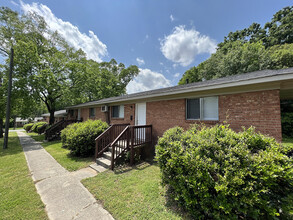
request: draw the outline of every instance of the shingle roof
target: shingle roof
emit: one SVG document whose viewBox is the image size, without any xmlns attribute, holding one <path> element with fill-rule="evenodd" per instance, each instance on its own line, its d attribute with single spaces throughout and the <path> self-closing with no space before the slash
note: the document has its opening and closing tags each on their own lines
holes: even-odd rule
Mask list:
<svg viewBox="0 0 293 220">
<path fill-rule="evenodd" d="M 88 102 L 68 107 L 66 108 L 72 108 L 88 106 L 92 106 L 101 104 L 105 104 L 114 102 L 131 100 L 136 99 L 147 97 L 158 96 L 162 96 L 177 93 L 183 93 L 187 90 L 189 91 L 193 89 L 197 90 L 202 88 L 203 89 L 207 87 L 225 84 L 251 80 L 282 75 L 289 74 L 293 73 L 293 68 L 286 68 L 288 69 L 272 70 L 264 70 L 247 73 L 241 74 L 210 80 L 199 82 L 191 83 L 183 85 L 174 86 L 165 88 L 130 94 L 128 94 L 116 97 L 107 98 L 95 101 Z"/>
<path fill-rule="evenodd" d="M 60 111 L 55 111 L 54 114 L 55 118 L 57 116 L 62 116 L 68 113 L 67 112 L 66 110 L 58 110 Z M 46 114 L 42 114 L 42 116 L 50 116 L 50 113 L 44 113 Z"/>
</svg>

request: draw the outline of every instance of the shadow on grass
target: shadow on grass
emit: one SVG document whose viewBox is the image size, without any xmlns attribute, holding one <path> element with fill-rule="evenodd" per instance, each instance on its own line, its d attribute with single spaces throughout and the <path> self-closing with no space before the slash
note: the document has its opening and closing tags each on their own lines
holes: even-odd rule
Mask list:
<svg viewBox="0 0 293 220">
<path fill-rule="evenodd" d="M 5 138 L 0 138 L 0 156 L 3 156 L 17 154 L 21 153 L 23 151 L 21 147 L 19 147 L 19 141 L 18 136 L 11 136 L 10 134 L 8 141 L 8 145 L 7 149 L 3 149 L 4 139 Z"/>
<path fill-rule="evenodd" d="M 173 190 L 167 187 L 165 194 L 166 204 L 165 203 L 166 208 L 172 212 L 180 215 L 184 219 L 193 219 L 191 215 L 181 206 L 179 201 L 174 200 L 173 195 Z"/>
<path fill-rule="evenodd" d="M 66 155 L 67 157 L 68 158 L 75 162 L 87 161 L 92 160 L 94 163 L 94 156 L 90 157 L 84 157 L 72 155 L 70 152 Z"/>
<path fill-rule="evenodd" d="M 139 164 L 132 166 L 125 165 L 119 166 L 118 167 L 114 169 L 114 173 L 120 175 L 118 174 L 122 174 L 128 172 L 132 170 L 143 170 L 150 166 L 154 164 L 156 162 L 150 161 L 146 161 L 148 162 L 140 162 Z"/>
</svg>

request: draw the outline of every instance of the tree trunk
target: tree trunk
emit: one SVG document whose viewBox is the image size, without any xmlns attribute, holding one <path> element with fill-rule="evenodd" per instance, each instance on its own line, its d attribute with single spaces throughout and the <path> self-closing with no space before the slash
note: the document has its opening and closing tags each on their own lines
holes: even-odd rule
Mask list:
<svg viewBox="0 0 293 220">
<path fill-rule="evenodd" d="M 0 118 L 0 138 L 3 138 L 3 120 L 4 119 Z"/>
<path fill-rule="evenodd" d="M 14 117 L 14 131 L 16 128 L 16 117 Z"/>
<path fill-rule="evenodd" d="M 55 120 L 54 114 L 55 110 L 53 109 L 50 110 L 50 115 L 49 124 L 52 125 L 54 124 Z"/>
</svg>

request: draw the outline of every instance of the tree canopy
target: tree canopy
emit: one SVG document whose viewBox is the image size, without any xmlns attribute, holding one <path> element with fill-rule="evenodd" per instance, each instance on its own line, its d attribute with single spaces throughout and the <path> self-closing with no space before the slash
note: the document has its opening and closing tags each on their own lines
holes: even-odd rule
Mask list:
<svg viewBox="0 0 293 220">
<path fill-rule="evenodd" d="M 271 21 L 266 23 L 263 27 L 259 23 L 254 23 L 247 28 L 233 32 L 231 32 L 225 37 L 223 42 L 219 43 L 216 53 L 212 54 L 210 58 L 196 66 L 191 68 L 185 72 L 182 78 L 180 79 L 179 84 L 185 84 L 187 79 L 190 82 L 194 82 L 211 79 L 260 70 L 267 69 L 277 69 L 293 67 L 293 6 L 284 8 L 276 13 L 273 17 Z"/>
<path fill-rule="evenodd" d="M 51 31 L 42 17 L 34 13 L 24 15 L 20 15 L 8 8 L 0 7 L 0 44 L 1 54 L 5 56 L 9 53 L 9 48 L 13 47 L 15 52 L 13 82 L 14 106 L 19 116 L 25 116 L 35 113 L 37 108 L 44 103 L 47 109 L 50 113 L 50 124 L 54 123 L 54 112 L 66 106 L 122 94 L 126 92 L 126 86 L 133 77 L 137 75 L 139 71 L 136 66 L 125 67 L 122 63 L 119 64 L 113 59 L 109 62 L 98 63 L 93 60 L 87 60 L 86 55 L 81 49 L 76 50 L 68 45 L 66 41 L 56 32 Z M 8 55 L 0 75 L 3 79 L 8 69 L 9 57 Z M 5 91 L 5 84 L 4 82 L 0 92 L 0 104 L 2 104 L 1 97 L 5 98 L 5 94 L 1 91 Z M 0 120 L 2 116 L 0 111 Z"/>
</svg>

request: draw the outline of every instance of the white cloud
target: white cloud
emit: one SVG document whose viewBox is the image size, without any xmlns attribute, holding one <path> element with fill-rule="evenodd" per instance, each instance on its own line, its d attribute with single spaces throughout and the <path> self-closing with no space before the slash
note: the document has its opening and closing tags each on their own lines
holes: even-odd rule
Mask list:
<svg viewBox="0 0 293 220">
<path fill-rule="evenodd" d="M 53 31 L 57 31 L 70 45 L 77 49 L 82 49 L 86 53 L 88 58 L 96 61 L 101 62 L 103 57 L 107 55 L 107 46 L 103 43 L 98 38 L 93 31 L 89 31 L 88 35 L 79 31 L 78 27 L 74 26 L 69 22 L 64 21 L 61 19 L 57 18 L 47 6 L 39 3 L 26 4 L 21 1 L 20 0 L 21 8 L 25 13 L 34 12 L 44 17 L 44 18 L 47 23 L 49 28 Z"/>
<path fill-rule="evenodd" d="M 172 23 L 175 19 L 171 13 L 170 18 L 170 19 Z"/>
<path fill-rule="evenodd" d="M 203 35 L 199 32 L 194 29 L 186 30 L 185 26 L 176 26 L 171 34 L 167 36 L 162 40 L 160 40 L 161 47 L 161 51 L 167 59 L 179 64 L 183 66 L 187 66 L 193 62 L 195 58 L 198 54 L 207 53 L 214 53 L 216 50 L 216 45 L 217 47 L 216 41 L 207 36 Z"/>
<path fill-rule="evenodd" d="M 176 78 L 178 78 L 180 75 L 180 73 L 175 73 L 174 76 Z"/>
<path fill-rule="evenodd" d="M 143 59 L 137 58 L 136 59 L 136 60 L 138 64 L 139 66 L 140 64 L 140 66 L 145 64 L 145 61 Z"/>
<path fill-rule="evenodd" d="M 149 35 L 147 34 L 143 40 L 142 43 L 144 43 L 149 39 Z"/>
<path fill-rule="evenodd" d="M 19 4 L 12 0 L 11 3 L 12 4 L 16 6 L 19 6 Z"/>
<path fill-rule="evenodd" d="M 136 77 L 128 84 L 126 89 L 128 94 L 133 93 L 139 92 L 156 89 L 172 86 L 171 82 L 162 74 L 157 72 L 154 72 L 149 69 L 140 69 L 140 72 L 137 77 Z"/>
</svg>

